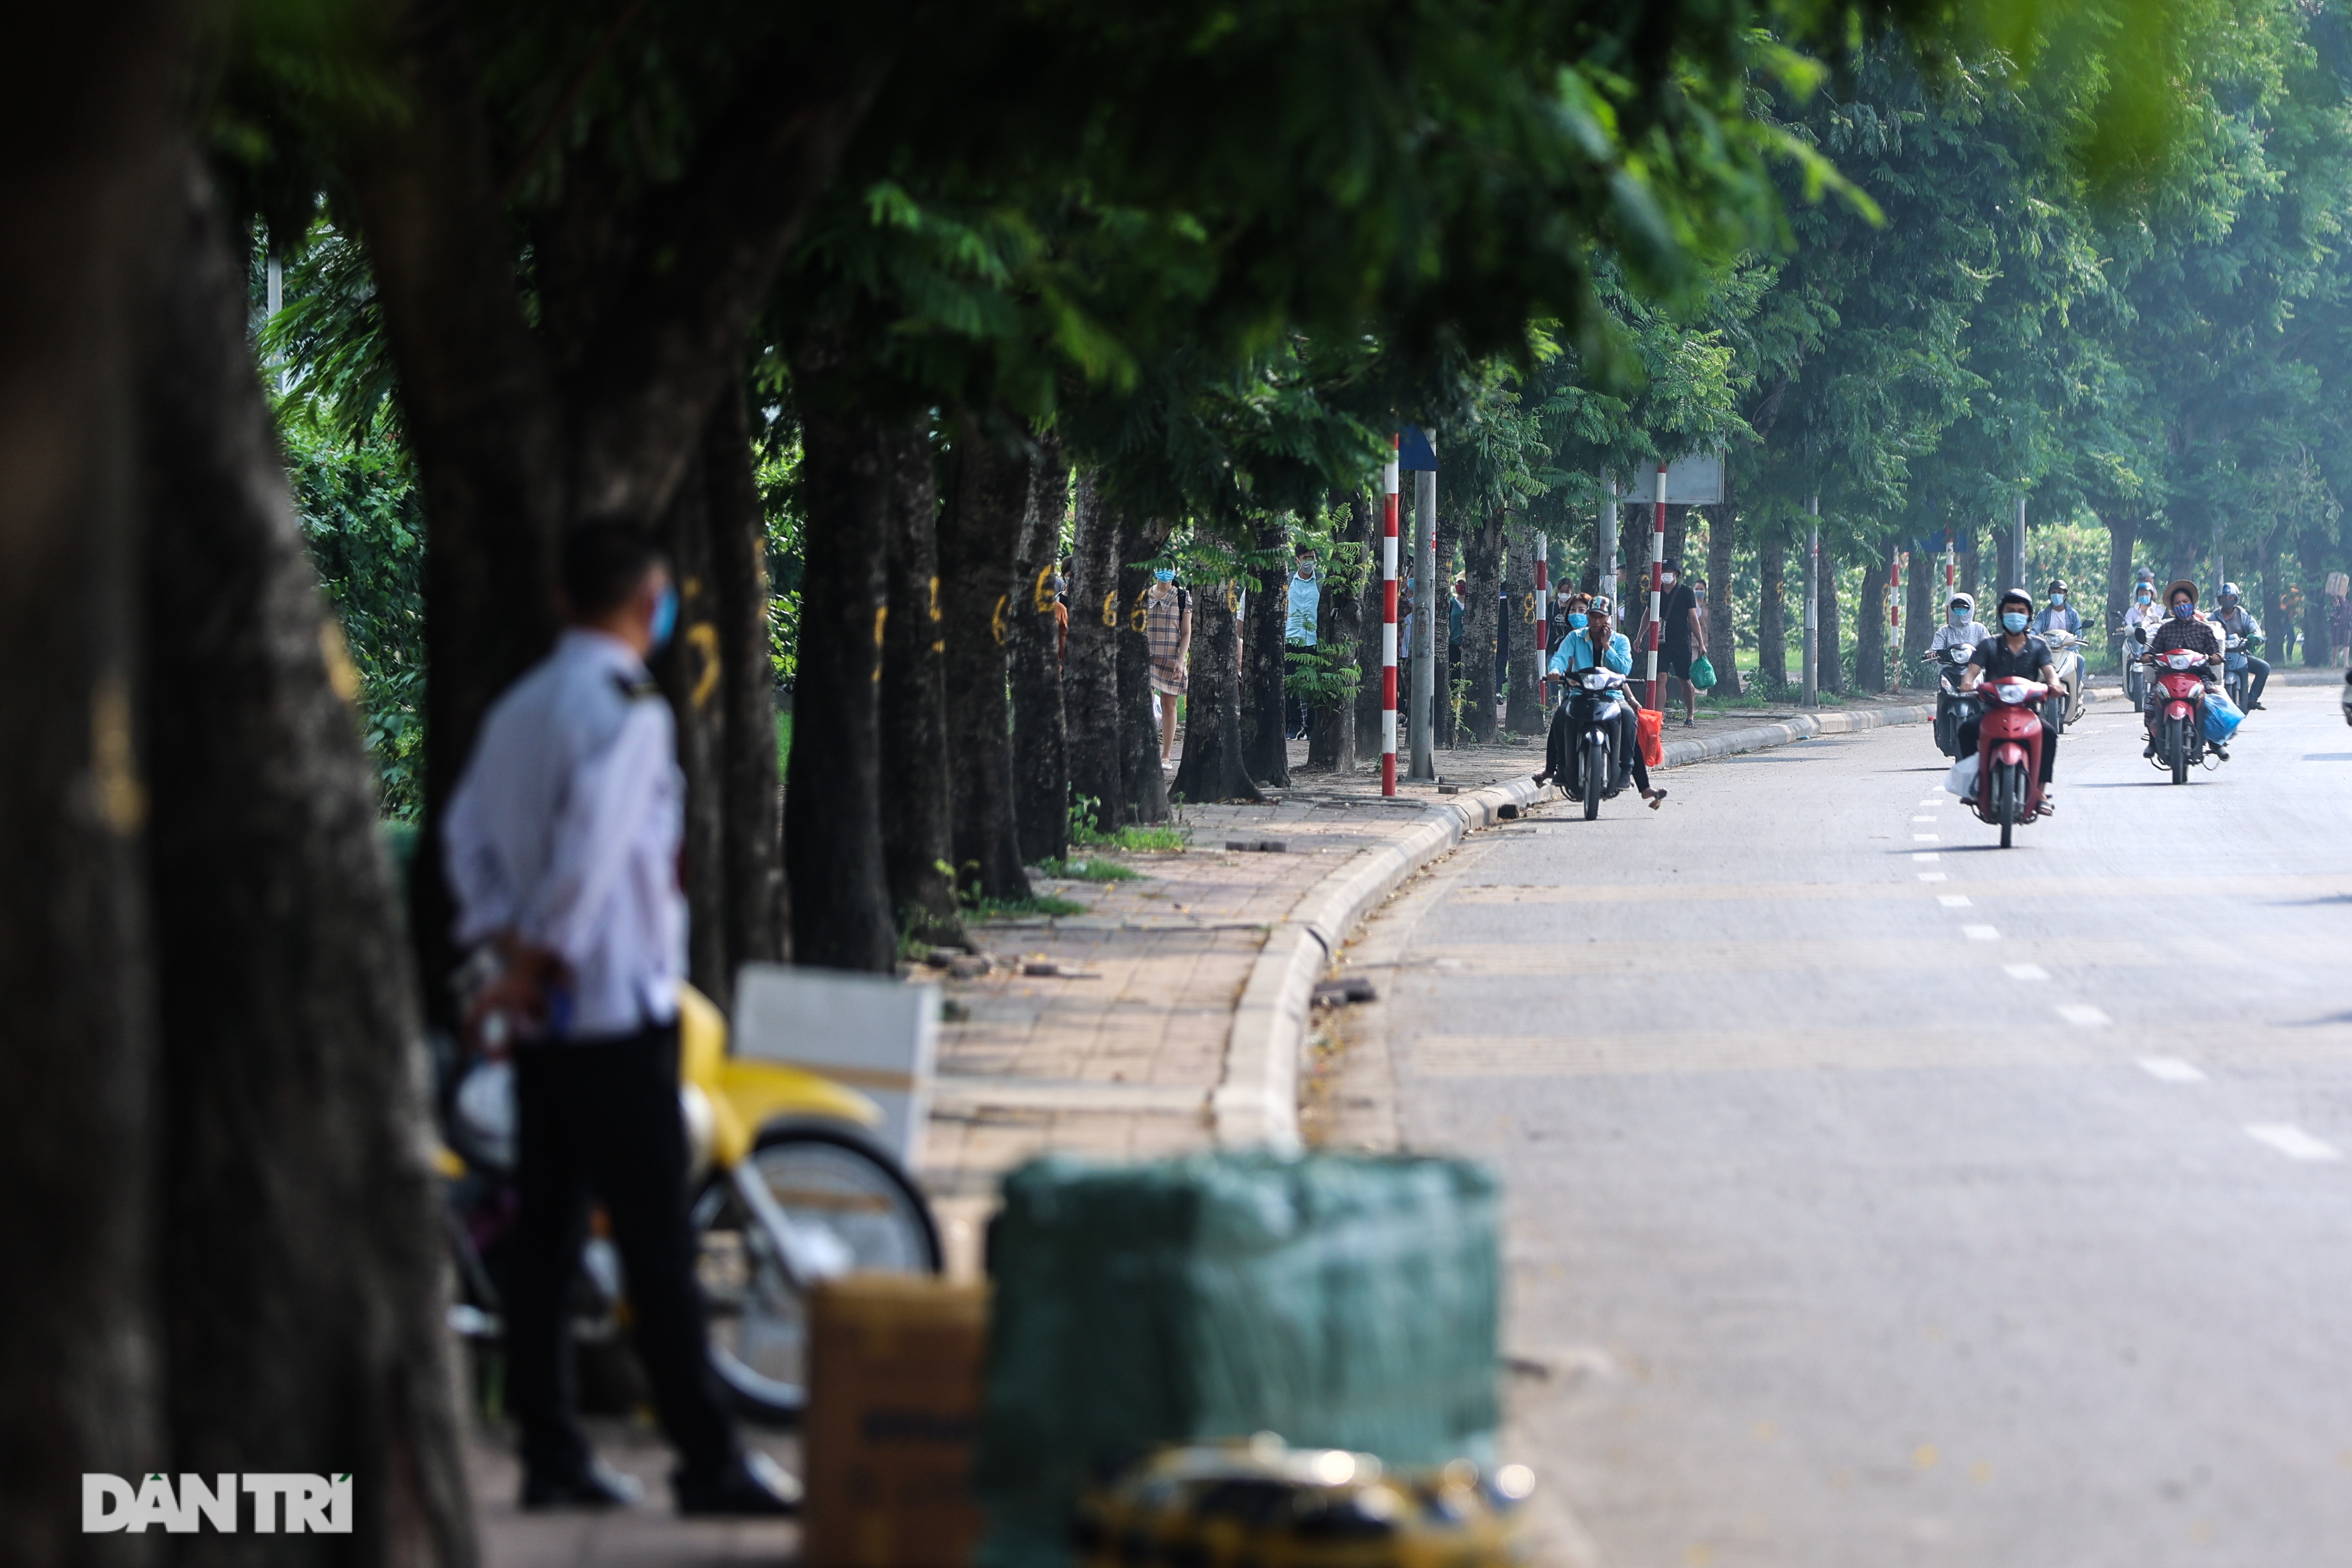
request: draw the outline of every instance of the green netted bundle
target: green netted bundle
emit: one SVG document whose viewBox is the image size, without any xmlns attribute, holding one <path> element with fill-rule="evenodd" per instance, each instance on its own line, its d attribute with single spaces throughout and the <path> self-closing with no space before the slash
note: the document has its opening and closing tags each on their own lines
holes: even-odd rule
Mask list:
<svg viewBox="0 0 2352 1568">
<path fill-rule="evenodd" d="M 1348 1448 L 1410 1467 L 1488 1454 L 1496 1420 L 1498 1261 L 1496 1184 L 1485 1169 L 1454 1160 L 1202 1155 L 1143 1166 L 1101 1167 L 1057 1157 L 1036 1161 L 1009 1176 L 988 1243 L 994 1287 L 985 1414 L 972 1478 L 990 1521 L 980 1559 L 986 1568 L 1041 1568 L 1069 1562 L 1069 1523 L 1077 1493 L 1158 1446 L 1276 1432 L 1296 1446 Z"/>
</svg>

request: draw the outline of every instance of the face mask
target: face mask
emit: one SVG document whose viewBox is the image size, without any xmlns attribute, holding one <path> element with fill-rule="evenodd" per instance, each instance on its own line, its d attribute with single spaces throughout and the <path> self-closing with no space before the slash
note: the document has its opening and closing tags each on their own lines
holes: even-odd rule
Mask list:
<svg viewBox="0 0 2352 1568">
<path fill-rule="evenodd" d="M 1162 568 L 1156 569 L 1154 574 L 1157 580 L 1163 584 L 1172 582 L 1175 573 L 1173 569 Z"/>
<path fill-rule="evenodd" d="M 2193 603 L 2179 603 L 2170 606 L 2170 613 L 2174 617 L 2186 620 L 2195 614 Z"/>
<path fill-rule="evenodd" d="M 2063 594 L 2054 594 L 2050 596 L 2050 605 L 2053 607 L 2063 606 L 2066 597 Z"/>
<path fill-rule="evenodd" d="M 679 607 L 677 593 L 674 585 L 665 585 L 656 605 L 649 626 L 650 643 L 648 653 L 658 653 L 667 645 L 675 630 Z"/>
<path fill-rule="evenodd" d="M 1665 586 L 1672 586 L 1677 582 L 1677 574 L 1672 572 L 1663 573 L 1661 579 L 1662 584 Z"/>
<path fill-rule="evenodd" d="M 2137 602 L 2144 605 L 2153 604 L 2153 595 L 2146 593 L 2137 595 Z"/>
<path fill-rule="evenodd" d="M 2011 633 L 2020 633 L 2025 630 L 2029 617 L 2021 612 L 2004 612 L 2001 616 L 2001 621 L 2005 629 Z"/>
<path fill-rule="evenodd" d="M 1570 614 L 1568 618 L 1570 626 L 1574 628 L 1583 629 L 1589 626 L 1590 619 L 1589 616 L 1581 612 Z"/>
<path fill-rule="evenodd" d="M 1296 569 L 1296 575 L 1302 579 L 1310 579 L 1314 576 L 1315 569 L 1311 564 L 1302 564 Z"/>
<path fill-rule="evenodd" d="M 1971 613 L 1966 609 L 1957 609 L 1950 612 L 1948 617 L 1950 624 L 1955 626 L 1968 626 L 1971 619 Z"/>
</svg>

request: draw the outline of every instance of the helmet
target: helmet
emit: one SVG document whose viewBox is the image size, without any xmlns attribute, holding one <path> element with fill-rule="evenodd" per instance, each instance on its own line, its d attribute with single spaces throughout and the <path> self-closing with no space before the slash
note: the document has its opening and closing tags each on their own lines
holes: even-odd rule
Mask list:
<svg viewBox="0 0 2352 1568">
<path fill-rule="evenodd" d="M 2032 596 L 2025 589 L 2014 587 L 2003 592 L 1997 605 L 1997 611 L 2004 612 L 2011 603 L 2021 603 L 2030 615 L 2035 608 Z"/>
<path fill-rule="evenodd" d="M 1606 616 L 1613 613 L 1613 603 L 1607 595 L 1593 595 L 1588 608 L 1590 613 Z"/>
<path fill-rule="evenodd" d="M 2053 578 L 2048 584 L 2046 592 L 2052 595 L 2063 594 L 2069 591 L 2068 587 L 2064 581 Z"/>
<path fill-rule="evenodd" d="M 2220 597 L 2223 600 L 2232 600 L 2241 597 L 2241 590 L 2234 582 L 2224 582 L 2220 588 Z"/>
</svg>

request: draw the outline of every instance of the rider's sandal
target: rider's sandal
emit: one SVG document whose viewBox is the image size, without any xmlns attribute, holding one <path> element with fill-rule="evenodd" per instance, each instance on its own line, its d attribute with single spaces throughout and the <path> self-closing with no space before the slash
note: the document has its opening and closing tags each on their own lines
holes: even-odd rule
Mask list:
<svg viewBox="0 0 2352 1568">
<path fill-rule="evenodd" d="M 1659 808 L 1667 793 L 1663 787 L 1645 793 L 1649 806 L 1654 811 Z"/>
</svg>

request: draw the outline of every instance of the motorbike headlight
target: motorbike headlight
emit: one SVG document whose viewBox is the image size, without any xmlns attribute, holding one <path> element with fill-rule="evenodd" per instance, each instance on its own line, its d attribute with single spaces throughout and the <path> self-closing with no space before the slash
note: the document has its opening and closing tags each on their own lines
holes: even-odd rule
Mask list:
<svg viewBox="0 0 2352 1568">
<path fill-rule="evenodd" d="M 1610 676 L 1602 671 L 1587 671 L 1582 679 L 1582 685 L 1586 690 L 1604 690 L 1611 683 Z"/>
<path fill-rule="evenodd" d="M 2013 703 L 2022 702 L 2027 695 L 2025 687 L 2021 683 L 2014 681 L 2006 681 L 2000 684 L 1997 690 L 2003 702 Z"/>
</svg>

